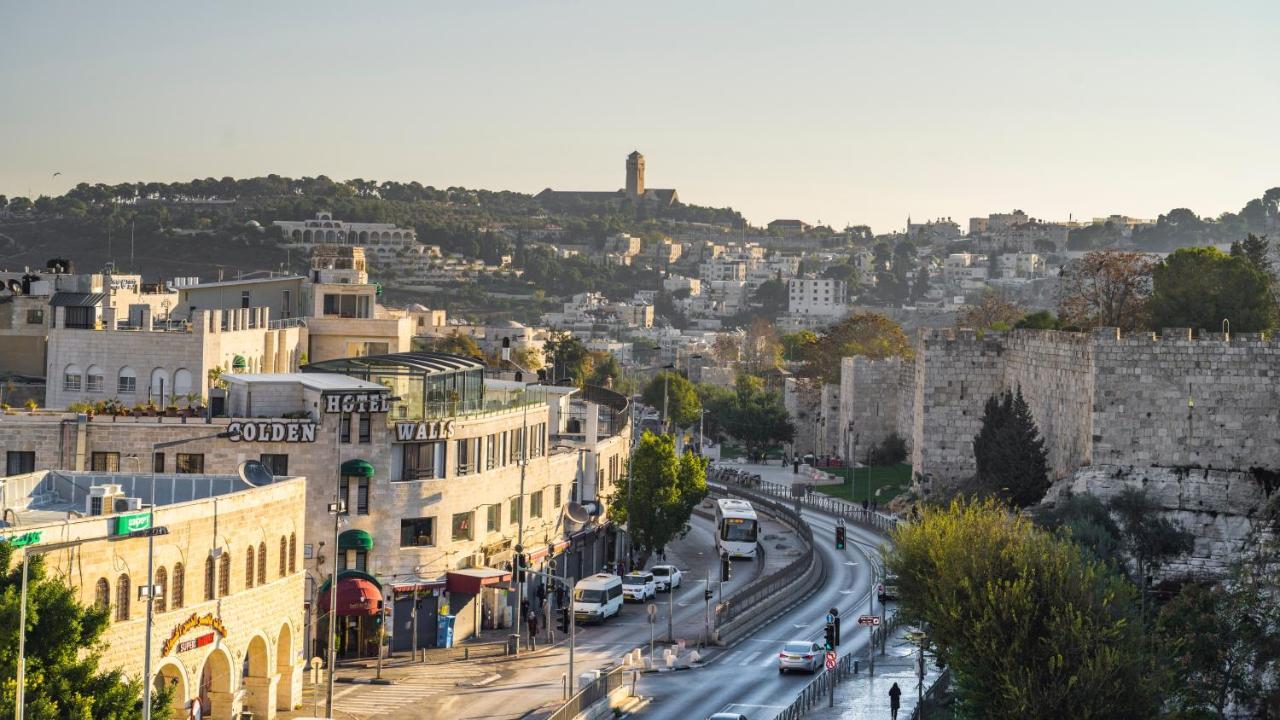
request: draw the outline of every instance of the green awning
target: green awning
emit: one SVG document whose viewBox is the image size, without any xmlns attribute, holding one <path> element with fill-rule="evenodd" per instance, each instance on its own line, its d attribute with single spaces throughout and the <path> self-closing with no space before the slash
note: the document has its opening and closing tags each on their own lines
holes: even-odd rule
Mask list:
<svg viewBox="0 0 1280 720">
<path fill-rule="evenodd" d="M 371 536 L 367 531 L 356 529 L 351 529 L 341 533 L 338 540 L 338 548 L 341 550 L 363 550 L 367 551 L 372 550 L 374 544 Z"/>
<path fill-rule="evenodd" d="M 361 459 L 353 459 L 344 462 L 341 466 L 341 474 L 344 476 L 352 476 L 370 478 L 374 477 L 374 467 L 368 461 Z"/>
<path fill-rule="evenodd" d="M 241 355 L 235 355 L 232 362 L 232 368 L 238 370 L 247 369 L 247 361 L 245 357 Z"/>
<path fill-rule="evenodd" d="M 347 569 L 339 571 L 338 576 L 340 582 L 349 578 L 356 578 L 365 580 L 373 584 L 378 587 L 381 587 L 381 583 L 377 578 L 370 574 L 356 569 Z M 323 593 L 330 587 L 330 580 L 326 579 L 320 587 L 318 592 Z"/>
</svg>

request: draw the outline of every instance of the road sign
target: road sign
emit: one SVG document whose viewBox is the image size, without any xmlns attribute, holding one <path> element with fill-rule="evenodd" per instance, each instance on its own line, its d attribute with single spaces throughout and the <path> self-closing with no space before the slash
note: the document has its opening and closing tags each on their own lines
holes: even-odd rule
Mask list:
<svg viewBox="0 0 1280 720">
<path fill-rule="evenodd" d="M 655 623 L 657 614 L 657 605 L 652 603 L 647 606 L 648 622 L 651 624 Z"/>
<path fill-rule="evenodd" d="M 861 615 L 858 619 L 858 624 L 862 626 L 874 627 L 880 625 L 880 617 L 875 615 Z"/>
<path fill-rule="evenodd" d="M 825 666 L 827 670 L 834 670 L 837 663 L 836 653 L 833 651 L 828 651 L 825 656 Z"/>
<path fill-rule="evenodd" d="M 828 613 L 825 618 L 825 622 L 828 624 L 834 623 L 836 615 Z"/>
</svg>

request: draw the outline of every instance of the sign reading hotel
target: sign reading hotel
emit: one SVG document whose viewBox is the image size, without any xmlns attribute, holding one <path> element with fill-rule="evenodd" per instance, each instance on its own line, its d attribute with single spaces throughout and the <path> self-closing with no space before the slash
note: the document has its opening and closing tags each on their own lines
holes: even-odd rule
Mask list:
<svg viewBox="0 0 1280 720">
<path fill-rule="evenodd" d="M 255 421 L 233 421 L 227 424 L 227 432 L 231 434 L 229 439 L 233 442 L 275 442 L 298 443 L 315 443 L 317 435 L 317 424 L 310 422 L 296 422 L 277 420 L 257 420 Z"/>
<path fill-rule="evenodd" d="M 402 442 L 431 440 L 452 438 L 454 431 L 454 420 L 444 420 L 442 421 L 401 422 L 396 424 L 396 441 Z"/>
<path fill-rule="evenodd" d="M 329 394 L 325 396 L 325 412 L 330 414 L 341 413 L 389 413 L 391 402 L 389 393 L 378 392 L 370 393 L 341 393 Z"/>
<path fill-rule="evenodd" d="M 182 652 L 213 643 L 215 635 L 225 638 L 228 633 L 220 618 L 208 613 L 201 616 L 194 613 L 173 629 L 169 637 L 162 646 L 162 657 L 167 656 L 173 652 Z M 213 632 L 183 642 L 179 642 L 182 636 L 200 627 L 212 628 Z"/>
</svg>

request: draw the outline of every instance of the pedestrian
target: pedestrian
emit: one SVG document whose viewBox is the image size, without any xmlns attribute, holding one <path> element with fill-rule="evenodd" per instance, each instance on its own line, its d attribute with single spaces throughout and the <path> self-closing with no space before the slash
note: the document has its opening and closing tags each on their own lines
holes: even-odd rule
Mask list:
<svg viewBox="0 0 1280 720">
<path fill-rule="evenodd" d="M 536 650 L 536 636 L 538 632 L 538 618 L 536 613 L 530 613 L 527 620 L 529 635 L 529 648 L 531 651 Z"/>
<path fill-rule="evenodd" d="M 868 511 L 869 507 L 869 502 L 868 500 L 864 498 L 862 505 L 864 512 Z"/>
<path fill-rule="evenodd" d="M 895 682 L 888 691 L 890 699 L 891 720 L 897 720 L 898 712 L 900 708 L 900 697 L 902 692 L 897 683 Z"/>
<path fill-rule="evenodd" d="M 798 457 L 794 457 L 792 461 L 793 467 L 793 474 L 798 474 L 798 470 L 800 462 Z"/>
<path fill-rule="evenodd" d="M 525 617 L 529 617 L 531 613 L 530 603 L 528 598 L 521 599 L 520 614 Z"/>
<path fill-rule="evenodd" d="M 539 584 L 536 596 L 538 601 L 538 605 L 540 609 L 545 604 L 547 597 L 547 592 L 545 583 Z"/>
</svg>

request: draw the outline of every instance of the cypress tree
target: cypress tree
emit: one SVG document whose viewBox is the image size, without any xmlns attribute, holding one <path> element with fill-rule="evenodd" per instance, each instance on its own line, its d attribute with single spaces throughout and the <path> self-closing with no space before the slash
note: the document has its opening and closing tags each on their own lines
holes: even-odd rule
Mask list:
<svg viewBox="0 0 1280 720">
<path fill-rule="evenodd" d="M 1016 508 L 1028 507 L 1040 501 L 1048 490 L 1049 482 L 1047 463 L 1047 451 L 1029 407 L 1018 386 L 1015 392 L 989 397 L 985 404 L 982 425 L 974 440 L 974 455 L 977 468 L 976 485 L 980 492 L 1001 498 Z"/>
</svg>

